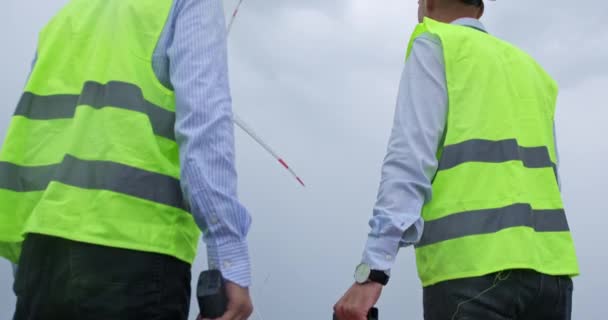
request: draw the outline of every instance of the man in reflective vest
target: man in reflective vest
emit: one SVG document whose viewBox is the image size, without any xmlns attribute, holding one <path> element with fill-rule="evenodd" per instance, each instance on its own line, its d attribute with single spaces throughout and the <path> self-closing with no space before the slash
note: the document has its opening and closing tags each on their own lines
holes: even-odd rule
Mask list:
<svg viewBox="0 0 608 320">
<path fill-rule="evenodd" d="M 419 0 L 419 23 L 410 42 L 398 100 L 393 130 L 383 169 L 382 181 L 373 217 L 370 222 L 371 230 L 361 264 L 355 270 L 355 283 L 334 307 L 340 320 L 365 320 L 368 309 L 376 303 L 387 282 L 399 247 L 415 245 L 418 273 L 423 286 L 424 318 L 428 320 L 570 319 L 572 294 L 572 277 L 579 273 L 576 256 L 560 194 L 557 170 L 557 156 L 553 122 L 558 88 L 554 80 L 528 55 L 511 45 L 488 34 L 480 20 L 485 7 L 481 0 Z"/>
<path fill-rule="evenodd" d="M 227 72 L 226 31 L 221 0 L 72 0 L 41 30 L 35 64 L 11 123 L 0 153 L 0 255 L 19 265 L 14 288 L 17 296 L 16 319 L 187 319 L 190 301 L 191 267 L 202 230 L 207 247 L 210 267 L 221 271 L 226 279 L 230 305 L 222 320 L 245 319 L 253 312 L 249 293 L 250 267 L 246 237 L 252 219 L 237 197 L 231 101 Z"/>
</svg>

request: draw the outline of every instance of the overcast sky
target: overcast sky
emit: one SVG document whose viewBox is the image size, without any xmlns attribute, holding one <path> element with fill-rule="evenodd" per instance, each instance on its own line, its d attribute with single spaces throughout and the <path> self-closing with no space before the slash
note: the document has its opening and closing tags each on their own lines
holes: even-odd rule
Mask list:
<svg viewBox="0 0 608 320">
<path fill-rule="evenodd" d="M 241 199 L 251 211 L 254 221 L 250 236 L 254 278 L 253 296 L 256 308 L 265 319 L 331 319 L 331 307 L 352 282 L 352 272 L 360 259 L 378 186 L 380 169 L 385 154 L 407 42 L 416 22 L 417 0 L 246 0 L 230 40 L 230 69 L 235 111 L 286 158 L 309 185 L 304 190 L 260 148 L 237 129 L 237 153 Z M 608 155 L 608 146 L 603 133 L 608 115 L 604 93 L 608 85 L 608 3 L 602 0 L 578 1 L 554 0 L 507 0 L 487 3 L 486 15 L 482 20 L 492 33 L 521 47 L 538 60 L 557 80 L 561 87 L 557 116 L 561 174 L 566 207 L 583 274 L 575 280 L 574 319 L 592 320 L 605 318 L 606 269 L 608 205 L 604 198 L 608 189 L 608 174 L 603 165 Z M 0 58 L 0 144 L 24 84 L 34 52 L 37 32 L 67 0 L 9 0 L 0 5 L 0 35 L 3 40 Z M 401 250 L 392 278 L 379 303 L 382 319 L 422 319 L 421 294 L 412 248 Z M 0 262 L 0 319 L 10 319 L 14 308 L 14 299 L 11 289 L 13 279 L 8 262 Z M 202 249 L 193 268 L 193 280 L 206 264 Z M 225 0 L 227 16 L 237 0 Z"/>
</svg>

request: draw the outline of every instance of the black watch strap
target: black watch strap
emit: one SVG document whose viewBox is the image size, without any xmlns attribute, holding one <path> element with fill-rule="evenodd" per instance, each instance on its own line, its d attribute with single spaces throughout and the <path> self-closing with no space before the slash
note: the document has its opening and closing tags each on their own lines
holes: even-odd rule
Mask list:
<svg viewBox="0 0 608 320">
<path fill-rule="evenodd" d="M 389 277 L 384 271 L 376 270 L 371 270 L 369 277 L 369 281 L 375 282 L 383 285 L 384 286 L 388 283 L 389 279 Z"/>
</svg>

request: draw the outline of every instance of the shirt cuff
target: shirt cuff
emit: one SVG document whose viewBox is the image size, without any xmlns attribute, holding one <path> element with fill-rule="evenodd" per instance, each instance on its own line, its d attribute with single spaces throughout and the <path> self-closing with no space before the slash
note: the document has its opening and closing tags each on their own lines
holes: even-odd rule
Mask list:
<svg viewBox="0 0 608 320">
<path fill-rule="evenodd" d="M 381 238 L 373 236 L 369 236 L 365 247 L 362 262 L 370 266 L 372 270 L 378 270 L 385 271 L 388 275 L 394 265 L 399 249 L 399 245 L 400 239 L 392 239 L 389 237 L 383 237 Z"/>
<path fill-rule="evenodd" d="M 229 243 L 219 246 L 207 245 L 207 251 L 209 268 L 212 269 L 220 270 L 224 278 L 225 279 L 242 287 L 247 288 L 251 286 L 251 267 L 247 241 L 242 241 L 244 242 Z"/>
</svg>

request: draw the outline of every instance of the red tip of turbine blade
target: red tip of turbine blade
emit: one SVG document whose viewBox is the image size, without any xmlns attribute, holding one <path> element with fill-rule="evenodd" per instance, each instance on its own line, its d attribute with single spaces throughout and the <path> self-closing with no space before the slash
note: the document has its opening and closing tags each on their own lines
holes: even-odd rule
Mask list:
<svg viewBox="0 0 608 320">
<path fill-rule="evenodd" d="M 297 181 L 304 187 L 305 187 L 305 185 L 303 181 L 298 177 L 296 177 Z"/>
<path fill-rule="evenodd" d="M 289 169 L 289 167 L 285 161 L 281 159 L 278 159 L 279 162 L 287 169 Z"/>
</svg>

